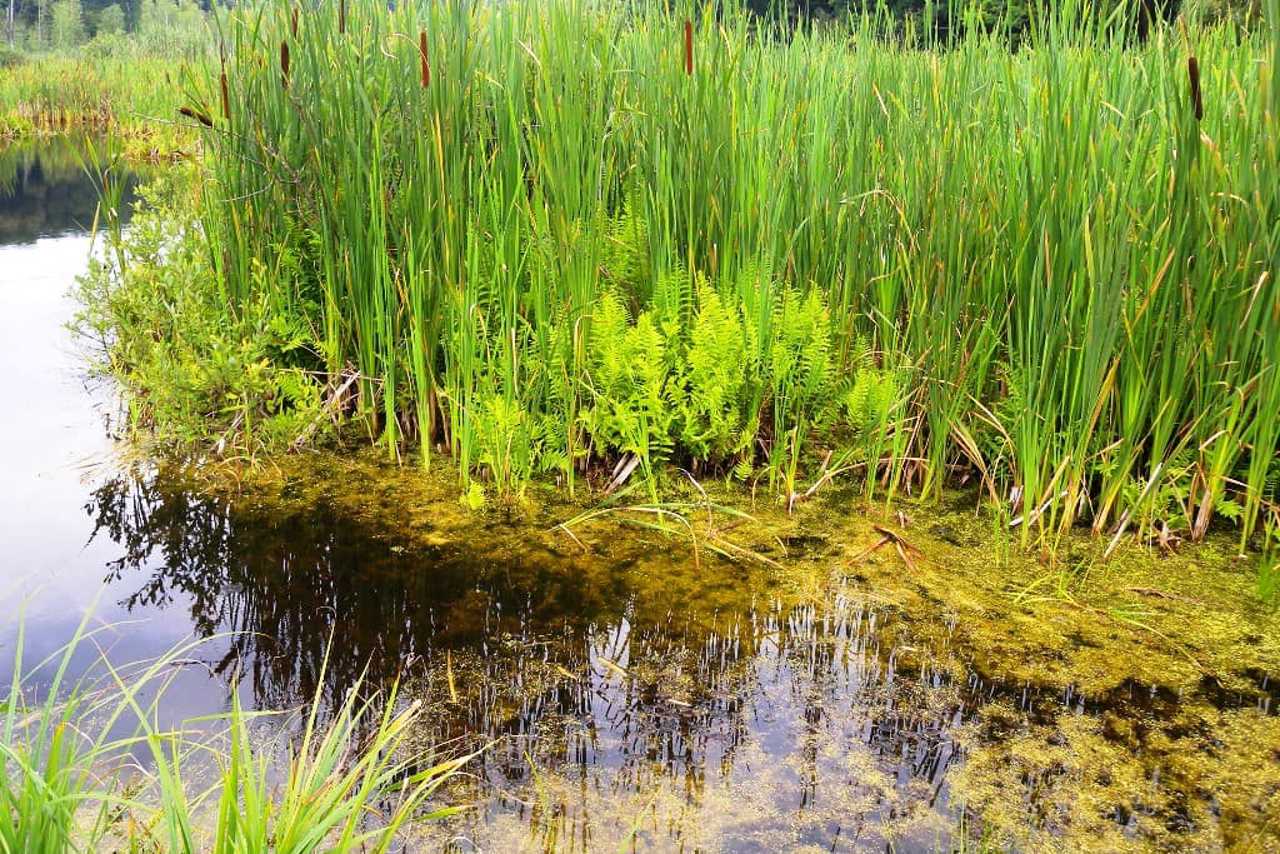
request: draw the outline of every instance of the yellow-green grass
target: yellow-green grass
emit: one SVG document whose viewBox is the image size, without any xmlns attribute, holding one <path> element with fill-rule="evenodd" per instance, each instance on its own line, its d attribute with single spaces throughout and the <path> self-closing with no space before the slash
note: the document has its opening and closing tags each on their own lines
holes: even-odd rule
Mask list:
<svg viewBox="0 0 1280 854">
<path fill-rule="evenodd" d="M 125 152 L 134 160 L 159 160 L 196 152 L 198 137 L 180 115 L 183 81 L 189 78 L 188 65 L 176 59 L 132 53 L 96 55 L 87 51 L 33 55 L 4 70 L 0 79 L 0 142 L 84 132 L 109 133 L 118 138 Z"/>
</svg>

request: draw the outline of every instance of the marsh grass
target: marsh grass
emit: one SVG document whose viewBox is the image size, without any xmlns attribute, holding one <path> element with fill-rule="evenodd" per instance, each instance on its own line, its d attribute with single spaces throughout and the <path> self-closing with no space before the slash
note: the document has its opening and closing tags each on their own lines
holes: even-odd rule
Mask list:
<svg viewBox="0 0 1280 854">
<path fill-rule="evenodd" d="M 182 83 L 191 64 L 203 61 L 133 52 L 101 55 L 81 53 L 38 55 L 26 59 L 0 74 L 0 142 L 71 134 L 110 133 L 116 136 L 134 160 L 167 160 L 195 150 L 199 138 L 178 114 Z"/>
<path fill-rule="evenodd" d="M 114 626 L 91 627 L 88 615 L 65 646 L 32 667 L 24 659 L 24 627 L 20 621 L 11 682 L 4 698 L 0 734 L 0 851 L 36 854 L 105 850 L 176 852 L 238 852 L 387 851 L 407 822 L 440 818 L 455 810 L 427 806 L 431 794 L 472 757 L 456 757 L 440 762 L 411 749 L 410 737 L 423 712 L 417 703 L 400 708 L 395 694 L 362 699 L 359 684 L 323 719 L 319 698 L 300 714 L 300 733 L 281 744 L 264 743 L 254 725 L 265 714 L 245 711 L 232 684 L 230 712 L 168 728 L 159 724 L 165 693 L 204 641 L 181 644 L 153 661 L 117 666 L 99 649 L 86 670 L 82 660 Z"/>
<path fill-rule="evenodd" d="M 1248 544 L 1275 501 L 1280 430 L 1280 144 L 1279 3 L 1270 0 L 1269 25 L 1157 28 L 1139 40 L 1120 11 L 1104 20 L 1071 3 L 1033 22 L 1016 51 L 1000 29 L 889 40 L 877 15 L 784 35 L 733 10 L 633 8 L 563 0 L 548 4 L 325 4 L 298 20 L 284 1 L 223 15 L 226 65 L 191 84 L 186 105 L 219 121 L 203 132 L 208 171 L 196 201 L 204 289 L 216 295 L 224 331 L 270 322 L 306 340 L 285 362 L 331 391 L 337 377 L 359 377 L 345 412 L 395 460 L 414 447 L 423 466 L 444 451 L 473 501 L 519 500 L 531 478 L 554 478 L 572 493 L 584 479 L 609 488 L 624 468 L 661 504 L 660 483 L 676 467 L 759 486 L 792 503 L 835 452 L 875 497 L 938 496 L 948 483 L 979 482 L 983 500 L 1023 543 L 1051 544 L 1078 522 L 1116 539 L 1135 533 L 1169 545 L 1227 524 Z"/>
</svg>

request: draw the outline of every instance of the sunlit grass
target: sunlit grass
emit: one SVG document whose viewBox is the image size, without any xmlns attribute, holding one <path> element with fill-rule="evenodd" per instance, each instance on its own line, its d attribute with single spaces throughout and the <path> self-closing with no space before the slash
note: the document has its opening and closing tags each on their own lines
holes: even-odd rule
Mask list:
<svg viewBox="0 0 1280 854">
<path fill-rule="evenodd" d="M 264 742 L 252 724 L 264 714 L 244 711 L 232 684 L 230 711 L 168 729 L 159 723 L 165 697 L 180 669 L 203 642 L 179 645 L 153 661 L 117 666 L 95 647 L 114 627 L 91 628 L 87 616 L 67 644 L 34 666 L 24 660 L 24 631 L 21 622 L 13 662 L 14 676 L 4 696 L 0 733 L 0 851 L 35 854 L 107 850 L 171 852 L 238 852 L 387 851 L 407 822 L 440 818 L 454 810 L 426 805 L 434 791 L 471 757 L 437 760 L 411 748 L 410 737 L 423 712 L 417 703 L 398 711 L 395 694 L 362 700 L 357 684 L 333 711 L 322 714 L 319 698 L 301 713 L 301 733 L 280 745 Z"/>
</svg>

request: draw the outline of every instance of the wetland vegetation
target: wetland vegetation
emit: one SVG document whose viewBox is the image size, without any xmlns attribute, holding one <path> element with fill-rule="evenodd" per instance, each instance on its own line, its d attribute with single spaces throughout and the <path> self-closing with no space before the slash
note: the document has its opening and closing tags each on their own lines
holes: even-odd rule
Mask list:
<svg viewBox="0 0 1280 854">
<path fill-rule="evenodd" d="M 163 439 L 241 454 L 321 443 L 348 426 L 396 458 L 455 467 L 472 502 L 518 503 L 533 479 L 553 480 L 570 493 L 635 484 L 654 502 L 673 478 L 725 478 L 793 505 L 834 477 L 857 477 L 869 495 L 940 495 L 949 485 L 974 484 L 979 502 L 1017 527 L 1023 543 L 1048 544 L 1079 523 L 1106 537 L 1199 541 L 1217 523 L 1255 546 L 1275 528 L 1280 397 L 1277 259 L 1276 38 L 1271 29 L 1185 24 L 1138 39 L 1114 16 L 1059 9 L 1023 31 L 1017 51 L 999 26 L 934 43 L 932 33 L 885 39 L 873 15 L 843 27 L 776 33 L 740 14 L 700 15 L 571 3 L 464 7 L 340 4 L 303 15 L 279 2 L 225 21 L 225 57 L 192 85 L 185 108 L 202 131 L 202 168 L 88 278 L 84 327 L 107 343 L 107 366 L 128 388 L 135 421 Z"/>
<path fill-rule="evenodd" d="M 87 614 L 60 634 L 14 616 L 0 624 L 0 646 L 12 647 L 0 730 L 0 851 L 1012 851 L 1280 850 L 1280 4 L 825 4 L 775 17 L 730 4 L 284 1 L 202 10 L 151 1 L 83 11 L 76 0 L 21 8 L 0 58 L 0 295 L 68 230 L 88 257 L 64 329 L 108 383 L 106 461 L 63 466 L 92 559 L 120 623 Z M 178 635 L 129 646 L 133 622 L 178 620 Z"/>
</svg>

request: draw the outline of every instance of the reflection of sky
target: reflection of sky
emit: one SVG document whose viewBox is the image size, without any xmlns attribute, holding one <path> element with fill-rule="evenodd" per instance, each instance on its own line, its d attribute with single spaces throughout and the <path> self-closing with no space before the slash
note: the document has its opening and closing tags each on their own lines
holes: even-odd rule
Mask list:
<svg viewBox="0 0 1280 854">
<path fill-rule="evenodd" d="M 118 663 L 155 657 L 191 635 L 189 611 L 181 600 L 162 611 L 128 613 L 117 603 L 128 591 L 103 590 L 106 562 L 118 556 L 120 546 L 105 537 L 89 543 L 94 520 L 83 511 L 93 486 L 110 470 L 112 446 L 107 434 L 103 408 L 85 384 L 81 359 L 65 326 L 76 310 L 68 289 L 85 267 L 90 241 L 84 233 L 0 247 L 0 363 L 5 366 L 6 405 L 0 419 L 0 467 L 4 472 L 0 503 L 0 680 L 10 680 L 19 621 L 25 619 L 24 661 L 35 664 L 64 645 L 91 607 L 93 624 L 119 624 L 96 637 Z M 225 687 L 198 669 L 188 670 L 165 702 L 175 719 L 216 710 L 225 704 Z M 226 646 L 216 641 L 192 657 L 217 660 Z M 87 645 L 79 658 L 87 663 L 96 653 Z"/>
</svg>

